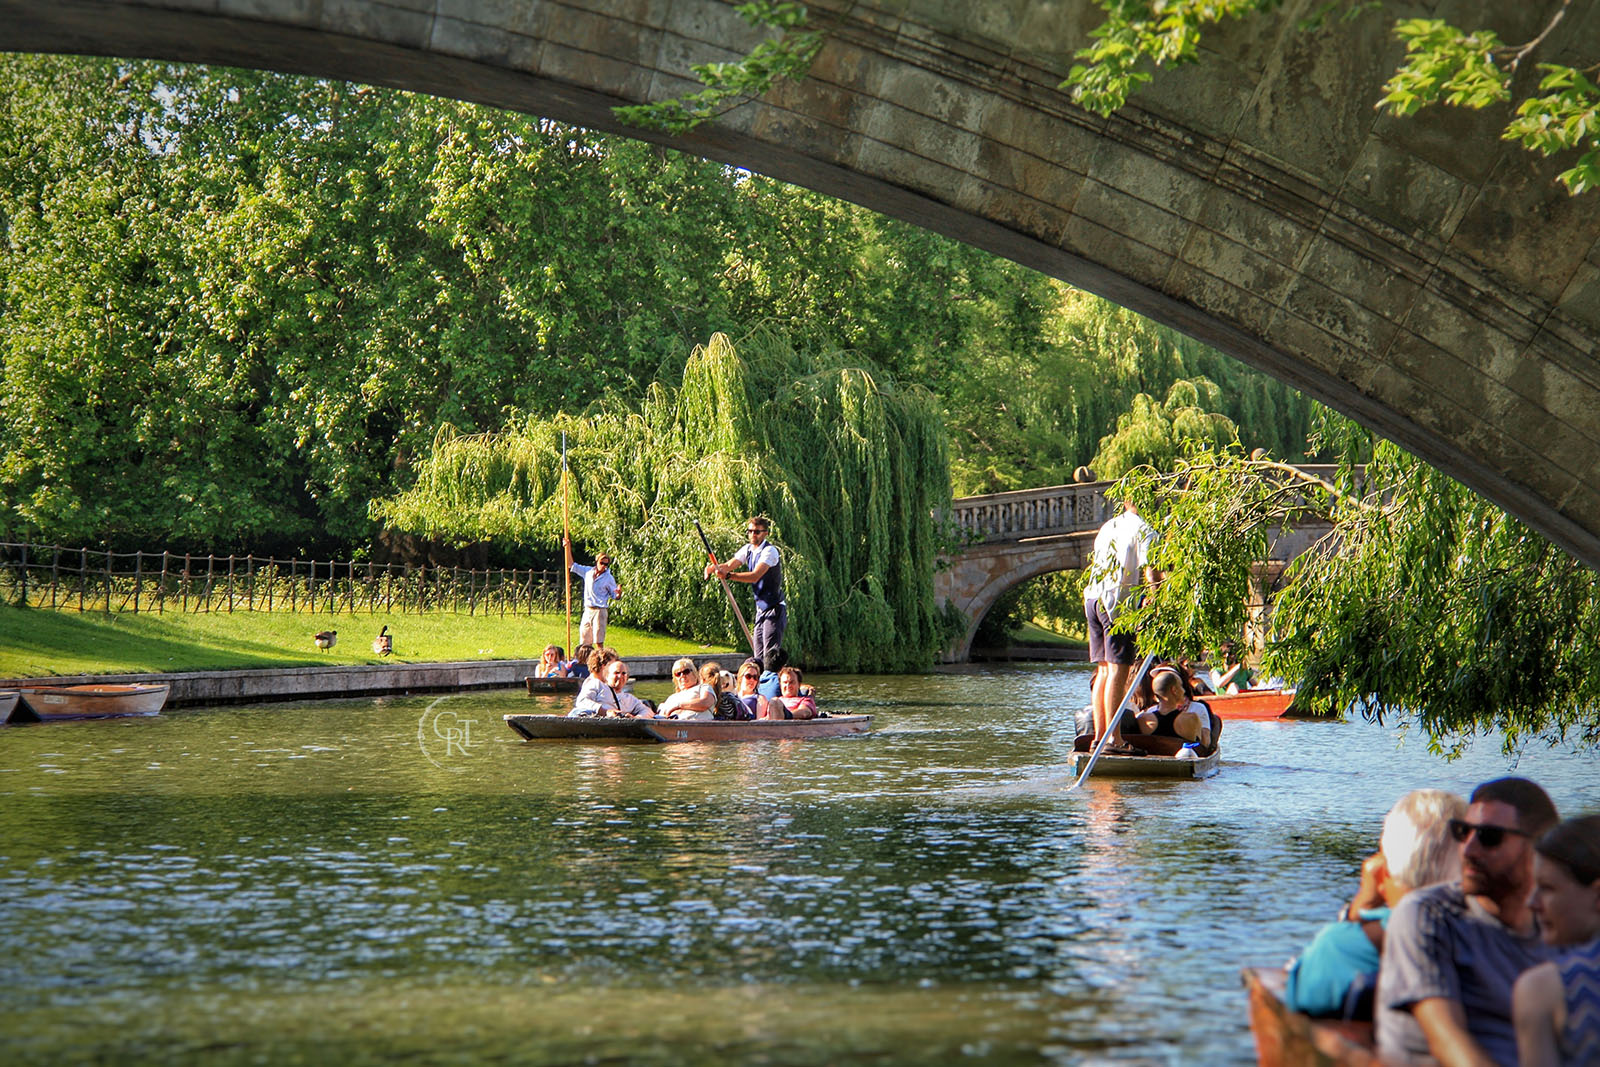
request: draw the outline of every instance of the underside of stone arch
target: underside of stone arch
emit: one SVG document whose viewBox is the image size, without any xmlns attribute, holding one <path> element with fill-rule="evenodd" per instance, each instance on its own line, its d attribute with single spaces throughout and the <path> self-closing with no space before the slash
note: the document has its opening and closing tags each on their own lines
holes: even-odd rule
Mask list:
<svg viewBox="0 0 1600 1067">
<path fill-rule="evenodd" d="M 1372 106 L 1401 51 L 1390 35 L 1391 9 L 1308 32 L 1295 27 L 1316 5 L 1306 0 L 1208 35 L 1203 63 L 1164 73 L 1110 120 L 1079 110 L 1055 87 L 1102 14 L 1089 0 L 1042 4 L 1029 0 L 816 0 L 809 6 L 828 39 L 808 79 L 737 108 L 691 136 L 672 138 L 621 129 L 610 107 L 684 92 L 690 64 L 736 58 L 756 40 L 730 4 L 713 0 L 394 0 L 368 3 L 291 0 L 0 0 L 0 49 L 127 56 L 245 66 L 347 79 L 466 99 L 654 140 L 836 195 L 1009 257 L 1185 331 L 1356 417 L 1504 506 L 1593 566 L 1600 561 L 1600 193 L 1571 199 L 1552 179 L 1565 162 L 1539 160 L 1497 139 L 1507 113 L 1433 110 L 1409 121 L 1381 117 Z M 1600 59 L 1600 6 L 1574 6 L 1534 57 L 1587 68 Z M 1538 0 L 1525 5 L 1468 5 L 1445 15 L 1489 24 L 1507 42 L 1532 39 L 1561 2 Z"/>
</svg>

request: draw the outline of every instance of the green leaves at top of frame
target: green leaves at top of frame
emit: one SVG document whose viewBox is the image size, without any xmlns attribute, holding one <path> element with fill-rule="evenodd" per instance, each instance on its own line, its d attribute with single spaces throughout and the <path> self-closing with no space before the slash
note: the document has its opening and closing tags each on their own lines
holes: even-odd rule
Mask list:
<svg viewBox="0 0 1600 1067">
<path fill-rule="evenodd" d="M 805 75 L 822 43 L 822 33 L 805 29 L 809 15 L 803 3 L 754 0 L 734 8 L 749 24 L 780 30 L 779 36 L 764 39 L 747 55 L 735 62 L 693 65 L 692 71 L 706 88 L 699 92 L 644 105 L 621 106 L 612 109 L 617 118 L 630 125 L 682 135 L 733 107 L 740 99 L 765 94 L 778 79 L 798 80 Z"/>
</svg>

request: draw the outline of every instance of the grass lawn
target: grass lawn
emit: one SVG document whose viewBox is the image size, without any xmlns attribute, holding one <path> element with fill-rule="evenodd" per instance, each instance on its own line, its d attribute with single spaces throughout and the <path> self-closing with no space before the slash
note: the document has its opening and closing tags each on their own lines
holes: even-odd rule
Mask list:
<svg viewBox="0 0 1600 1067">
<path fill-rule="evenodd" d="M 345 664 L 536 658 L 549 642 L 567 648 L 566 621 L 559 615 L 489 617 L 447 613 L 338 615 L 277 612 L 122 614 L 24 609 L 0 603 L 0 678 L 97 673 L 136 673 Z M 685 639 L 613 625 L 608 628 L 607 643 L 626 655 L 665 655 L 706 650 Z M 380 659 L 372 653 L 371 641 L 386 623 L 393 638 L 394 655 Z M 323 629 L 336 630 L 340 639 L 331 651 L 316 649 L 311 635 Z"/>
<path fill-rule="evenodd" d="M 1088 644 L 1087 639 L 1053 632 L 1030 621 L 1024 623 L 1014 636 L 1014 644 L 1020 646 L 1040 646 L 1058 648 L 1075 648 L 1087 650 Z"/>
</svg>

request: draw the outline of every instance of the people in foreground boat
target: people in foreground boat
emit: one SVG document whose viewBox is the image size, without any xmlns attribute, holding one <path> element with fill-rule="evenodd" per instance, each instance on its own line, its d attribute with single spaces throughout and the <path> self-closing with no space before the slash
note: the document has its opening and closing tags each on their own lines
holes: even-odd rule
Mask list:
<svg viewBox="0 0 1600 1067">
<path fill-rule="evenodd" d="M 1550 957 L 1552 950 L 1541 941 L 1528 899 L 1534 883 L 1534 841 L 1558 822 L 1556 807 L 1542 788 L 1527 779 L 1511 777 L 1485 782 L 1472 793 L 1465 818 L 1450 820 L 1451 834 L 1460 847 L 1460 879 L 1411 892 L 1394 908 L 1386 933 L 1377 993 L 1376 1034 L 1380 1055 L 1402 1061 L 1430 1056 L 1443 1065 L 1517 1063 L 1517 1047 L 1511 1014 L 1511 993 L 1518 974 Z"/>
<path fill-rule="evenodd" d="M 583 684 L 568 717 L 656 717 L 648 703 L 626 690 L 629 679 L 629 673 L 625 662 L 612 653 Z"/>
<path fill-rule="evenodd" d="M 716 699 L 715 690 L 701 682 L 697 668 L 692 659 L 680 658 L 673 663 L 672 672 L 675 691 L 657 706 L 657 715 L 681 719 L 710 719 L 714 717 Z"/>
<path fill-rule="evenodd" d="M 1370 1018 L 1384 935 L 1394 905 L 1414 889 L 1458 878 L 1461 860 L 1450 830 L 1450 820 L 1464 817 L 1468 805 L 1457 795 L 1438 789 L 1419 789 L 1406 794 L 1390 809 L 1383 822 L 1379 850 L 1363 862 L 1358 890 L 1338 920 L 1323 927 L 1288 969 L 1285 1002 L 1289 1009 L 1320 1017 Z"/>
<path fill-rule="evenodd" d="M 1150 680 L 1154 703 L 1136 717 L 1140 733 L 1132 746 L 1146 753 L 1159 755 L 1208 754 L 1212 746 L 1213 728 L 1210 710 L 1203 702 L 1196 700 L 1183 673 L 1175 666 L 1164 664 L 1151 669 Z"/>
<path fill-rule="evenodd" d="M 553 644 L 548 644 L 542 653 L 540 662 L 537 668 L 537 678 L 564 678 L 570 676 L 563 658 L 563 651 L 560 646 Z"/>
<path fill-rule="evenodd" d="M 1539 838 L 1534 851 L 1534 891 L 1528 904 L 1537 918 L 1546 944 L 1564 950 L 1551 961 L 1532 967 L 1518 978 L 1513 989 L 1513 1015 L 1520 1067 L 1570 1067 L 1581 1064 L 1600 1064 L 1600 815 L 1591 815 L 1563 822 Z"/>
</svg>

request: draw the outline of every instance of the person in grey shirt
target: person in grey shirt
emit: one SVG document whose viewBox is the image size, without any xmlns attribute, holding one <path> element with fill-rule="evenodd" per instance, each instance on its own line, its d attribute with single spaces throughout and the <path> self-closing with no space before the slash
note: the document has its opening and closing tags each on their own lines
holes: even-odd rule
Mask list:
<svg viewBox="0 0 1600 1067">
<path fill-rule="evenodd" d="M 1533 842 L 1560 819 L 1555 806 L 1543 789 L 1525 778 L 1502 778 L 1482 784 L 1472 793 L 1465 819 L 1451 821 L 1451 834 L 1461 847 L 1461 879 L 1410 893 L 1394 910 L 1386 934 L 1377 992 L 1376 1035 L 1380 1054 L 1399 1063 L 1437 1063 L 1452 1067 L 1518 1063 L 1511 1013 L 1511 990 L 1519 973 L 1549 957 L 1527 903 L 1533 884 Z"/>
</svg>

